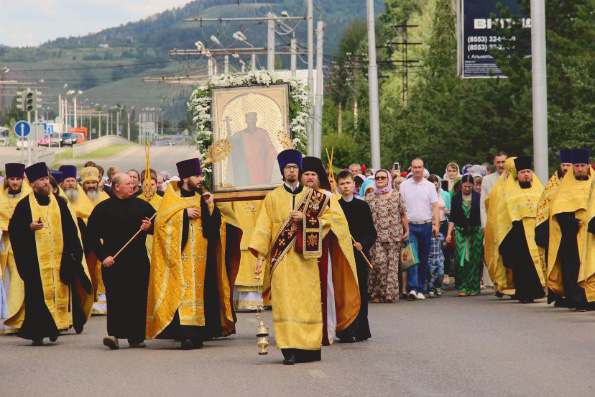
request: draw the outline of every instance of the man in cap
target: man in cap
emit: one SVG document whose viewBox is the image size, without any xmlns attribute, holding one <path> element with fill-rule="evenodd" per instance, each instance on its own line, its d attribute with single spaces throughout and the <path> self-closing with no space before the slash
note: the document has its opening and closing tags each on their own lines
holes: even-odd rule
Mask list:
<svg viewBox="0 0 595 397">
<path fill-rule="evenodd" d="M 283 353 L 285 365 L 291 365 L 297 362 L 317 361 L 321 359 L 321 348 L 323 333 L 323 320 L 321 301 L 320 275 L 318 261 L 322 254 L 322 239 L 329 232 L 332 214 L 328 206 L 329 198 L 324 192 L 304 187 L 299 181 L 299 175 L 302 164 L 302 154 L 296 150 L 286 150 L 278 154 L 278 161 L 284 184 L 267 194 L 262 207 L 249 246 L 251 251 L 258 259 L 254 271 L 258 275 L 264 271 L 263 287 L 266 295 L 272 297 L 273 315 L 276 343 Z M 357 316 L 360 304 L 356 280 L 351 296 L 352 298 L 337 316 L 337 324 L 350 325 Z M 343 265 L 346 270 L 350 265 Z M 262 268 L 266 259 L 267 265 Z"/>
<path fill-rule="evenodd" d="M 516 290 L 515 297 L 522 303 L 533 303 L 535 299 L 539 299 L 545 297 L 545 275 L 539 259 L 539 253 L 534 236 L 537 205 L 543 191 L 543 186 L 532 170 L 532 158 L 528 156 L 521 156 L 514 159 L 516 175 L 512 175 L 507 179 L 504 189 L 503 198 L 508 216 L 506 228 L 507 233 L 499 247 L 504 266 L 512 270 L 513 282 Z"/>
<path fill-rule="evenodd" d="M 145 243 L 146 235 L 152 232 L 152 218 L 156 210 L 148 203 L 133 196 L 134 186 L 130 177 L 122 172 L 113 176 L 113 196 L 97 205 L 89 217 L 87 232 L 87 239 L 90 249 L 102 264 L 102 277 L 105 287 L 107 302 L 107 326 L 108 336 L 103 339 L 103 344 L 113 350 L 119 349 L 118 339 L 127 339 L 131 348 L 144 348 L 148 280 L 150 265 Z"/>
<path fill-rule="evenodd" d="M 569 308 L 574 308 L 578 311 L 586 311 L 588 307 L 585 289 L 592 290 L 594 280 L 586 276 L 593 273 L 591 269 L 595 268 L 595 263 L 583 260 L 585 256 L 587 237 L 587 226 L 589 222 L 587 211 L 593 171 L 590 166 L 590 151 L 586 149 L 572 149 L 571 156 L 573 166 L 564 177 L 552 202 L 549 224 L 549 234 L 547 280 L 548 288 L 558 295 L 566 297 Z"/>
<path fill-rule="evenodd" d="M 337 329 L 337 319 L 336 306 L 340 307 L 345 299 L 343 286 L 340 282 L 335 288 L 332 277 L 337 277 L 336 272 L 341 272 L 345 270 L 338 267 L 336 263 L 329 256 L 329 249 L 332 245 L 336 249 L 330 250 L 331 256 L 336 256 L 343 248 L 342 257 L 353 259 L 350 265 L 351 271 L 341 277 L 349 277 L 353 280 L 357 280 L 357 273 L 353 248 L 346 217 L 339 202 L 338 197 L 331 194 L 331 186 L 322 162 L 319 158 L 307 156 L 303 158 L 300 182 L 306 187 L 323 193 L 330 197 L 329 208 L 332 215 L 330 219 L 331 230 L 322 241 L 322 252 L 318 261 L 321 291 L 321 298 L 323 321 L 323 335 L 322 344 L 326 346 L 331 344 Z M 344 337 L 339 339 L 344 342 L 354 342 L 355 338 L 343 333 Z M 338 328 L 339 332 L 343 331 L 349 324 L 343 324 Z"/>
<path fill-rule="evenodd" d="M 156 219 L 148 298 L 146 332 L 148 339 L 159 338 L 180 340 L 182 349 L 188 350 L 202 348 L 204 340 L 214 337 L 225 336 L 233 332 L 235 327 L 231 306 L 230 290 L 224 256 L 225 246 L 220 239 L 225 230 L 220 211 L 213 203 L 213 196 L 209 194 L 200 195 L 203 179 L 199 160 L 195 158 L 176 163 L 180 179 L 179 183 L 170 183 L 162 200 Z"/>
<path fill-rule="evenodd" d="M 560 164 L 558 168 L 550 178 L 542 194 L 537 207 L 535 240 L 539 250 L 541 266 L 544 272 L 547 272 L 547 263 L 549 236 L 549 221 L 552 203 L 558 191 L 560 185 L 565 175 L 573 166 L 571 156 L 571 150 L 562 148 L 559 152 Z M 548 292 L 548 303 L 555 302 L 555 307 L 567 306 L 566 300 L 549 289 Z"/>
<path fill-rule="evenodd" d="M 24 171 L 34 190 L 18 203 L 9 224 L 9 234 L 18 271 L 25 284 L 25 317 L 18 335 L 23 338 L 33 340 L 33 345 L 42 345 L 44 337 L 49 337 L 52 342 L 56 340 L 60 331 L 68 329 L 73 323 L 73 301 L 72 288 L 80 284 L 85 290 L 87 294 L 91 292 L 91 282 L 86 268 L 83 264 L 83 251 L 75 220 L 65 200 L 51 193 L 48 169 L 44 162 L 33 164 Z"/>
<path fill-rule="evenodd" d="M 24 318 L 24 284 L 18 273 L 15 262 L 13 250 L 9 239 L 8 230 L 9 221 L 12 216 L 17 203 L 31 191 L 31 189 L 28 182 L 24 181 L 24 175 L 25 165 L 17 163 L 7 163 L 5 166 L 5 177 L 3 187 L 0 191 L 0 232 L 1 238 L 0 247 L 3 247 L 0 254 L 0 283 L 3 283 L 6 295 L 8 299 L 8 313 L 5 313 L 5 318 L 0 317 L 0 331 L 4 320 L 5 333 L 15 333 L 20 327 Z"/>
<path fill-rule="evenodd" d="M 99 171 L 95 166 L 86 167 L 81 169 L 80 174 L 83 190 L 93 205 L 96 205 L 101 202 L 109 198 L 108 194 L 100 190 L 99 185 L 100 178 Z"/>
</svg>

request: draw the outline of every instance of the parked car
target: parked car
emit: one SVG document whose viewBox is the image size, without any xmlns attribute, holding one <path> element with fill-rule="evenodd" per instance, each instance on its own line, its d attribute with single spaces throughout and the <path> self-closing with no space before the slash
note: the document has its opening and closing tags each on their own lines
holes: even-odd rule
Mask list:
<svg viewBox="0 0 595 397">
<path fill-rule="evenodd" d="M 78 139 L 78 138 L 75 133 L 64 133 L 61 135 L 60 142 L 60 146 L 72 146 L 77 143 Z"/>
</svg>

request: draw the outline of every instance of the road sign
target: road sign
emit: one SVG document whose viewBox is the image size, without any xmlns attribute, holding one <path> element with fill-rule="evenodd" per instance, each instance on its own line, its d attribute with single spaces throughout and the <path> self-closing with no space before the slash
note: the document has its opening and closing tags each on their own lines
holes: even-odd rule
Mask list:
<svg viewBox="0 0 595 397">
<path fill-rule="evenodd" d="M 20 121 L 15 124 L 14 129 L 16 134 L 21 137 L 25 137 L 30 133 L 31 129 L 31 127 L 29 123 L 25 121 Z"/>
<path fill-rule="evenodd" d="M 53 125 L 49 124 L 45 124 L 45 129 L 46 133 L 47 133 L 51 135 L 53 135 L 54 127 Z"/>
</svg>

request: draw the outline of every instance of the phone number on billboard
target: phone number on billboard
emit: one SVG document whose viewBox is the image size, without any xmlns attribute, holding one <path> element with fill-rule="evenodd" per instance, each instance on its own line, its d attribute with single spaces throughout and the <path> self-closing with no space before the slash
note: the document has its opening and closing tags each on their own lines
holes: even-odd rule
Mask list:
<svg viewBox="0 0 595 397">
<path fill-rule="evenodd" d="M 471 44 L 467 46 L 467 51 L 471 52 L 474 51 L 487 51 L 488 49 L 493 50 L 491 49 L 503 50 L 506 48 L 505 47 L 501 45 L 497 44 L 488 44 L 490 45 L 482 44 Z"/>
<path fill-rule="evenodd" d="M 500 36 L 468 36 L 467 40 L 469 44 L 478 43 L 499 43 L 506 40 L 504 37 Z M 517 37 L 513 36 L 512 35 L 511 40 L 511 41 L 515 41 Z"/>
</svg>

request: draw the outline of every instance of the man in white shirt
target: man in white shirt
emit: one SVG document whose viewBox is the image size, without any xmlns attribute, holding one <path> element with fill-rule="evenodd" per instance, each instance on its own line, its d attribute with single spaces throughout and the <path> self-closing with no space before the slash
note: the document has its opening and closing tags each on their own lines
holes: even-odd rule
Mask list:
<svg viewBox="0 0 595 397">
<path fill-rule="evenodd" d="M 480 206 L 481 224 L 483 230 L 486 227 L 487 215 L 485 204 L 485 200 L 501 174 L 505 171 L 505 162 L 507 158 L 507 154 L 503 152 L 498 152 L 494 157 L 494 165 L 497 171 L 486 176 L 482 180 L 481 191 Z"/>
<path fill-rule="evenodd" d="M 407 211 L 407 217 L 409 222 L 410 242 L 418 254 L 420 264 L 409 268 L 407 272 L 408 296 L 409 300 L 425 299 L 423 292 L 427 288 L 428 270 L 428 260 L 432 235 L 438 235 L 440 223 L 437 192 L 433 183 L 426 180 L 423 176 L 424 164 L 421 159 L 414 159 L 411 164 L 412 177 L 401 183 L 400 188 L 400 193 L 403 197 Z"/>
</svg>

